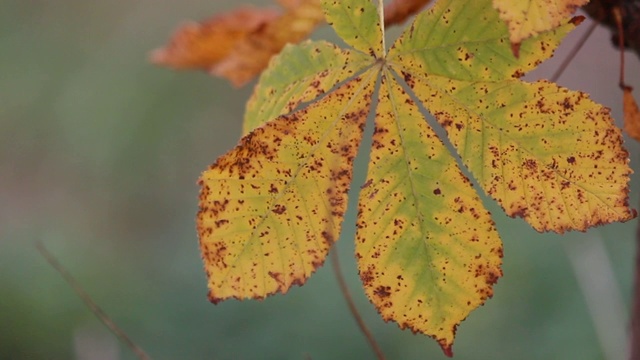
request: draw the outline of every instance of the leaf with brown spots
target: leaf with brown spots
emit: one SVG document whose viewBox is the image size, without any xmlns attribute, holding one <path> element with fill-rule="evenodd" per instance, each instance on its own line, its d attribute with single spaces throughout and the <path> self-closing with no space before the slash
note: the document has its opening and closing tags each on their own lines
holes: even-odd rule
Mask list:
<svg viewBox="0 0 640 360">
<path fill-rule="evenodd" d="M 361 191 L 356 236 L 356 253 L 360 275 L 369 298 L 376 306 L 385 320 L 394 320 L 402 327 L 430 335 L 440 343 L 445 353 L 450 354 L 457 325 L 494 293 L 492 287 L 501 275 L 502 244 L 490 216 L 469 181 L 462 173 L 453 157 L 421 114 L 419 109 L 389 72 L 385 71 L 380 91 L 367 179 L 368 186 Z"/>
<path fill-rule="evenodd" d="M 348 79 L 371 63 L 371 58 L 363 53 L 346 49 L 341 49 L 335 45 L 322 41 L 306 41 L 296 46 L 288 45 L 271 61 L 270 65 L 261 76 L 260 80 L 247 104 L 243 126 L 243 133 L 246 134 L 255 128 L 276 117 L 293 111 L 300 103 L 312 101 L 332 89 L 335 85 Z"/>
<path fill-rule="evenodd" d="M 304 109 L 276 119 L 244 136 L 237 147 L 217 160 L 201 177 L 200 209 L 197 222 L 202 254 L 209 280 L 209 297 L 214 303 L 229 298 L 263 298 L 276 292 L 285 292 L 294 284 L 301 285 L 324 261 L 330 246 L 338 239 L 347 202 L 347 194 L 351 181 L 353 160 L 358 149 L 376 78 L 370 74 L 363 74 L 364 78 L 354 78 L 318 102 Z"/>
<path fill-rule="evenodd" d="M 356 0 L 326 4 L 327 19 L 345 32 L 344 36 L 358 36 L 351 40 L 357 51 L 341 50 L 326 42 L 310 42 L 286 48 L 284 55 L 275 60 L 256 88 L 256 98 L 248 108 L 256 116 L 245 125 L 246 133 L 236 148 L 218 159 L 201 177 L 200 209 L 197 222 L 202 254 L 209 281 L 209 298 L 215 303 L 228 298 L 263 298 L 276 292 L 285 292 L 294 284 L 301 285 L 324 262 L 329 248 L 338 238 L 347 202 L 347 194 L 351 180 L 353 161 L 358 149 L 376 81 L 377 69 L 371 67 L 376 60 L 361 51 L 381 51 L 381 28 L 377 25 L 379 34 L 367 32 L 356 27 L 374 20 L 378 10 L 370 3 L 355 7 Z M 301 109 L 292 111 L 302 101 L 312 102 Z M 348 24 L 355 27 L 349 31 Z M 354 76 L 356 70 L 362 73 Z"/>
<path fill-rule="evenodd" d="M 514 58 L 511 53 L 508 30 L 505 24 L 500 20 L 497 12 L 491 8 L 491 3 L 486 0 L 478 1 L 440 0 L 431 9 L 420 14 L 413 23 L 395 43 L 389 53 L 388 60 L 392 66 L 399 61 L 409 74 L 439 76 L 446 78 L 470 81 L 499 81 L 509 78 L 519 78 L 553 55 L 554 51 L 564 37 L 577 25 L 571 21 L 551 31 L 546 31 L 522 43 L 520 49 L 520 58 Z"/>
<path fill-rule="evenodd" d="M 336 32 L 348 45 L 361 52 L 377 59 L 383 58 L 386 50 L 384 47 L 384 31 L 381 24 L 378 12 L 370 2 L 349 0 L 347 1 L 333 0 L 333 1 L 323 1 L 323 9 L 327 18 L 327 22 L 331 25 Z"/>
<path fill-rule="evenodd" d="M 568 20 L 571 15 L 580 7 L 586 4 L 590 0 L 522 0 L 518 1 L 508 0 L 493 0 L 493 6 L 497 9 L 500 14 L 500 18 L 507 23 L 509 30 L 509 37 L 512 47 L 513 54 L 517 57 L 519 56 L 519 47 L 523 40 L 547 31 L 552 30 Z"/>
<path fill-rule="evenodd" d="M 285 2 L 286 11 L 280 12 L 269 9 L 261 9 L 250 7 L 245 7 L 223 14 L 217 15 L 201 23 L 188 23 L 178 29 L 166 47 L 154 51 L 151 56 L 153 62 L 178 69 L 197 68 L 206 70 L 217 76 L 224 77 L 236 86 L 242 86 L 259 74 L 267 65 L 272 56 L 280 52 L 287 43 L 294 43 L 304 40 L 324 19 L 320 5 L 320 0 L 298 0 Z"/>
<path fill-rule="evenodd" d="M 636 213 L 628 207 L 628 184 L 629 178 L 628 155 L 622 144 L 622 139 L 606 108 L 591 101 L 586 94 L 565 89 L 544 80 L 529 84 L 513 78 L 514 74 L 521 75 L 550 54 L 561 39 L 574 25 L 570 22 L 559 28 L 522 42 L 520 59 L 509 56 L 508 33 L 497 17 L 487 20 L 467 34 L 458 33 L 445 43 L 430 39 L 443 37 L 418 35 L 422 27 L 433 28 L 432 32 L 437 34 L 440 27 L 452 34 L 457 28 L 466 28 L 479 13 L 488 14 L 489 1 L 452 1 L 446 9 L 440 1 L 433 10 L 418 18 L 411 29 L 401 37 L 389 54 L 393 69 L 402 74 L 416 95 L 444 128 L 463 161 L 486 192 L 500 203 L 508 215 L 522 217 L 539 231 L 585 230 L 589 227 L 612 222 L 630 220 Z M 442 23 L 441 27 L 434 26 L 433 21 Z M 494 31 L 488 37 L 483 30 Z M 548 51 L 536 53 L 537 48 Z"/>
</svg>

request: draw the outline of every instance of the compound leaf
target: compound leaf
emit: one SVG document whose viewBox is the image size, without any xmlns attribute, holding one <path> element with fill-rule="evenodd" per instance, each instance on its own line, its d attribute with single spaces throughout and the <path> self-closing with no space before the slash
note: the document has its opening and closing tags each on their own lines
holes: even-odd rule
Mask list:
<svg viewBox="0 0 640 360">
<path fill-rule="evenodd" d="M 359 272 L 368 296 L 385 319 L 434 337 L 450 356 L 456 327 L 468 314 L 493 294 L 493 285 L 501 275 L 502 244 L 489 214 L 443 142 L 448 141 L 484 191 L 499 202 L 509 216 L 521 216 L 538 231 L 584 230 L 591 226 L 630 219 L 636 215 L 627 203 L 630 168 L 619 130 L 615 127 L 607 109 L 591 101 L 586 94 L 568 90 L 546 81 L 526 83 L 518 79 L 551 55 L 563 37 L 581 21 L 577 17 L 554 29 L 543 30 L 519 43 L 520 57 L 513 57 L 509 31 L 489 0 L 440 0 L 428 11 L 420 14 L 386 55 L 379 13 L 369 0 L 322 1 L 323 12 L 338 34 L 354 49 L 344 50 L 325 42 L 308 42 L 287 47 L 262 76 L 247 107 L 243 137 L 236 148 L 218 159 L 201 177 L 200 210 L 198 214 L 198 233 L 213 303 L 229 298 L 262 298 L 304 282 L 324 261 L 330 247 L 339 237 L 354 161 L 378 76 L 381 80 L 368 174 L 360 195 L 356 242 Z M 422 105 L 446 131 L 446 139 L 440 139 L 419 111 Z"/>
</svg>

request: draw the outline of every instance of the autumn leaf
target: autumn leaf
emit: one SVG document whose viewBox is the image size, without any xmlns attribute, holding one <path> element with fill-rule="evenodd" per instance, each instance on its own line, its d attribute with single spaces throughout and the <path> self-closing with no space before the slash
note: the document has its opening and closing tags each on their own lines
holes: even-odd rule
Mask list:
<svg viewBox="0 0 640 360">
<path fill-rule="evenodd" d="M 203 255 L 209 276 L 210 298 L 214 303 L 229 297 L 246 298 L 262 298 L 277 291 L 286 292 L 292 284 L 301 285 L 324 262 L 330 245 L 338 239 L 347 202 L 347 193 L 351 182 L 352 166 L 361 138 L 366 113 L 370 103 L 375 77 L 369 75 L 364 78 L 354 78 L 316 104 L 287 116 L 282 116 L 255 130 L 243 138 L 237 148 L 222 157 L 201 176 L 201 207 L 198 217 L 198 227 Z"/>
<path fill-rule="evenodd" d="M 385 6 L 384 11 L 384 23 L 386 27 L 404 22 L 407 18 L 414 14 L 418 12 L 429 3 L 432 1 L 430 0 L 394 0 Z"/>
<path fill-rule="evenodd" d="M 283 3 L 285 11 L 280 13 L 274 10 L 245 7 L 223 14 L 217 15 L 199 24 L 190 22 L 178 29 L 166 47 L 154 51 L 151 56 L 151 60 L 158 64 L 180 69 L 198 68 L 209 71 L 214 75 L 226 78 L 236 86 L 242 86 L 259 74 L 267 65 L 272 56 L 280 52 L 287 43 L 296 43 L 306 38 L 324 19 L 319 0 L 290 0 Z"/>
<path fill-rule="evenodd" d="M 380 92 L 367 180 L 360 195 L 356 242 L 356 255 L 361 278 L 367 294 L 386 320 L 394 320 L 402 327 L 431 335 L 439 342 L 446 353 L 450 354 L 456 326 L 473 310 L 493 294 L 492 286 L 502 274 L 501 270 L 502 244 L 490 216 L 466 177 L 462 174 L 455 160 L 435 133 L 428 125 L 414 102 L 389 71 L 385 70 Z"/>
<path fill-rule="evenodd" d="M 257 31 L 268 23 L 273 21 L 279 16 L 278 12 L 268 9 L 259 9 L 251 7 L 243 7 L 225 14 L 219 14 L 201 23 L 190 22 L 183 25 L 175 32 L 167 47 L 155 50 L 151 55 L 152 62 L 179 69 L 197 68 L 207 70 L 228 56 L 237 42 L 244 40 L 250 34 Z"/>
<path fill-rule="evenodd" d="M 488 211 L 446 144 L 452 145 L 469 173 L 474 176 L 483 191 L 497 201 L 509 216 L 521 216 L 538 231 L 584 230 L 590 226 L 631 219 L 636 213 L 627 206 L 629 173 L 628 159 L 619 130 L 614 125 L 607 109 L 591 101 L 586 94 L 562 88 L 548 81 L 525 82 L 518 79 L 550 56 L 563 37 L 580 22 L 574 19 L 522 41 L 519 58 L 512 57 L 509 31 L 489 0 L 441 0 L 419 15 L 387 52 L 379 10 L 368 0 L 322 1 L 326 20 L 351 49 L 341 49 L 327 42 L 308 41 L 298 45 L 288 45 L 262 75 L 247 106 L 243 136 L 237 147 L 217 160 L 201 177 L 200 208 L 197 218 L 199 238 L 209 284 L 209 298 L 215 303 L 230 298 L 261 298 L 303 284 L 324 261 L 330 247 L 339 237 L 352 175 L 353 163 L 374 96 L 377 102 L 367 177 L 359 196 L 355 251 L 360 275 L 367 295 L 384 319 L 435 338 L 449 356 L 458 324 L 493 294 L 493 286 L 502 274 L 502 244 Z M 436 118 L 432 123 L 420 113 L 423 106 Z M 432 126 L 446 129 L 446 138 L 439 138 Z"/>
<path fill-rule="evenodd" d="M 589 0 L 528 0 L 524 1 L 502 0 L 493 0 L 493 4 L 500 14 L 500 18 L 508 24 L 510 39 L 512 46 L 512 50 L 515 56 L 519 56 L 519 47 L 523 40 L 557 27 L 567 20 L 581 6 L 589 2 Z"/>
<path fill-rule="evenodd" d="M 624 124 L 624 129 L 627 134 L 637 141 L 640 141 L 640 111 L 636 102 L 633 96 L 632 89 L 631 87 L 625 86 L 623 89 L 623 102 Z"/>
<path fill-rule="evenodd" d="M 363 53 L 339 48 L 335 45 L 322 41 L 306 41 L 297 46 L 289 45 L 285 47 L 280 55 L 274 58 L 270 66 L 261 76 L 252 96 L 247 104 L 243 126 L 243 134 L 247 134 L 253 129 L 278 116 L 291 112 L 301 103 L 313 100 L 325 93 L 338 84 L 353 76 L 371 63 L 370 57 Z"/>
<path fill-rule="evenodd" d="M 198 69 L 208 71 L 213 75 L 225 78 L 238 87 L 245 85 L 264 70 L 272 57 L 280 52 L 288 43 L 297 43 L 305 39 L 318 26 L 324 22 L 324 16 L 321 9 L 319 0 L 279 0 L 280 5 L 284 8 L 284 12 L 266 8 L 244 7 L 214 16 L 200 23 L 190 22 L 183 25 L 175 32 L 167 45 L 152 52 L 150 58 L 153 63 L 177 69 Z M 425 6 L 431 0 L 395 0 L 385 7 L 385 26 L 391 26 L 402 22 Z"/>
</svg>

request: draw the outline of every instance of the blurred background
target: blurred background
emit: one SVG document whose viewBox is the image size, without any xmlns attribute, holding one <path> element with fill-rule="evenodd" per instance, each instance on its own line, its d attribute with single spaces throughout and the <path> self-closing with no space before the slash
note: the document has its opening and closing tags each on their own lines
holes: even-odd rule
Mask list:
<svg viewBox="0 0 640 360">
<path fill-rule="evenodd" d="M 238 142 L 244 105 L 253 85 L 234 90 L 227 82 L 199 72 L 175 72 L 147 63 L 148 51 L 162 45 L 182 20 L 207 18 L 210 14 L 237 6 L 235 1 L 157 0 L 124 1 L 45 0 L 0 0 L 0 247 L 0 359 L 133 359 L 133 354 L 114 339 L 33 246 L 41 240 L 115 322 L 155 359 L 361 359 L 374 357 L 348 311 L 329 266 L 322 267 L 304 286 L 263 301 L 231 301 L 214 306 L 206 300 L 206 282 L 200 258 L 194 220 L 197 209 L 197 179 L 202 170 Z M 538 234 L 521 220 L 508 219 L 492 202 L 488 202 L 504 242 L 504 276 L 495 287 L 495 296 L 460 325 L 454 349 L 457 359 L 624 359 L 627 352 L 626 334 L 631 292 L 635 221 L 593 229 L 586 233 Z M 353 256 L 354 210 L 345 219 L 343 236 L 338 245 L 345 274 L 358 307 L 389 359 L 437 359 L 445 357 L 433 339 L 400 330 L 394 323 L 383 323 L 361 289 Z M 617 121 L 622 119 L 621 92 L 618 88 L 618 54 L 611 44 L 609 31 L 599 27 L 559 81 L 561 85 L 588 92 L 597 101 L 611 108 Z M 555 57 L 526 78 L 549 77 L 582 32 L 590 25 L 589 19 L 565 42 Z M 636 54 L 628 53 L 627 82 L 640 89 L 640 65 Z M 635 170 L 640 168 L 640 147 L 628 140 L 627 144 Z M 355 184 L 364 182 L 366 160 L 359 159 Z M 637 176 L 632 178 L 631 204 L 638 204 Z M 313 36 L 336 38 L 326 27 Z M 354 186 L 351 206 L 357 198 L 358 186 Z M 388 37 L 393 39 L 400 31 L 395 28 Z"/>
</svg>

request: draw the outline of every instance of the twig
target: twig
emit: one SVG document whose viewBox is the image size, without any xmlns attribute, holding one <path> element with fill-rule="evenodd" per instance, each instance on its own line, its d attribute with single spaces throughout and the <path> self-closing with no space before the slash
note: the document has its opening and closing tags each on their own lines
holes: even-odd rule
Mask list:
<svg viewBox="0 0 640 360">
<path fill-rule="evenodd" d="M 621 13 L 620 8 L 616 6 L 612 9 L 612 13 L 617 27 L 618 33 L 618 45 L 620 52 L 620 66 L 619 83 L 619 87 L 623 90 L 628 87 L 625 83 L 624 78 L 624 48 L 625 50 L 624 43 L 624 32 Z"/>
<path fill-rule="evenodd" d="M 145 352 L 144 350 L 137 345 L 127 336 L 125 332 L 118 327 L 110 318 L 92 299 L 84 290 L 78 282 L 58 261 L 46 248 L 40 241 L 36 241 L 35 245 L 37 249 L 45 259 L 63 278 L 81 299 L 94 315 L 124 344 L 140 359 L 149 360 L 150 358 Z"/>
<path fill-rule="evenodd" d="M 563 61 L 555 72 L 549 80 L 553 82 L 557 82 L 557 81 L 568 66 L 572 61 L 582 47 L 586 42 L 595 29 L 599 23 L 594 21 L 589 28 L 578 41 L 569 54 Z"/>
<path fill-rule="evenodd" d="M 347 303 L 350 311 L 358 326 L 376 355 L 377 359 L 381 360 L 385 360 L 385 357 L 380 347 L 367 327 L 359 313 L 351 296 L 346 283 L 342 274 L 336 244 L 333 245 L 331 251 L 331 257 L 332 267 L 334 271 L 334 274 L 338 282 L 341 292 Z"/>
</svg>

